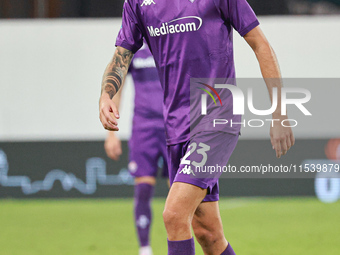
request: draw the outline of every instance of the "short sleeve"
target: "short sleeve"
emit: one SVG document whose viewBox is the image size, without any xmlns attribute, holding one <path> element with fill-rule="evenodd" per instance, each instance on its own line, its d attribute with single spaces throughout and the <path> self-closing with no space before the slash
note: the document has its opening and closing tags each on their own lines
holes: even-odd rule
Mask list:
<svg viewBox="0 0 340 255">
<path fill-rule="evenodd" d="M 246 0 L 218 0 L 219 7 L 224 17 L 234 28 L 242 37 L 246 35 L 249 32 L 260 24 L 254 12 Z"/>
<path fill-rule="evenodd" d="M 128 1 L 125 1 L 123 9 L 122 26 L 118 34 L 116 42 L 116 46 L 120 46 L 133 52 L 134 53 L 136 52 L 142 47 L 143 43 L 143 37 L 139 23 L 135 13 L 134 10 L 131 5 L 131 1 L 127 0 Z"/>
</svg>

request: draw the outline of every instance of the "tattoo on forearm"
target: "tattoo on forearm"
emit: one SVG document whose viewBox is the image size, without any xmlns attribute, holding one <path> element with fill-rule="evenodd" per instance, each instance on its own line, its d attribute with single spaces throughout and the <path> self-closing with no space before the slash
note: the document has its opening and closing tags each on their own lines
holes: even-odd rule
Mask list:
<svg viewBox="0 0 340 255">
<path fill-rule="evenodd" d="M 112 99 L 122 85 L 124 78 L 127 73 L 130 64 L 133 56 L 132 52 L 121 47 L 117 47 L 116 51 L 113 58 L 111 62 L 106 69 L 106 70 L 103 77 L 102 88 L 102 93 L 105 91 L 109 96 Z"/>
</svg>

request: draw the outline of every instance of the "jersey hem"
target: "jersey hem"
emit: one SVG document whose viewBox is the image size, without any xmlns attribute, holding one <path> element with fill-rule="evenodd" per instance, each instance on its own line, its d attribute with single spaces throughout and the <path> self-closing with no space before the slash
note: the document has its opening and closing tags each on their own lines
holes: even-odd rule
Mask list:
<svg viewBox="0 0 340 255">
<path fill-rule="evenodd" d="M 173 183 L 178 182 L 190 184 L 201 188 L 203 189 L 207 189 L 209 186 L 209 185 L 205 183 L 205 182 L 198 179 L 194 179 L 193 177 L 190 177 L 189 181 L 186 177 L 182 178 L 180 178 L 182 177 L 177 175 L 174 180 Z"/>
<path fill-rule="evenodd" d="M 213 132 L 211 133 L 221 132 L 229 134 L 234 135 L 236 136 L 241 134 L 240 131 L 241 130 L 230 131 L 232 130 L 198 130 L 193 133 L 191 133 L 188 135 L 183 136 L 175 138 L 166 139 L 166 142 L 167 146 L 175 145 L 178 144 L 189 141 L 191 138 L 192 137 L 197 134 L 203 132 Z"/>
</svg>

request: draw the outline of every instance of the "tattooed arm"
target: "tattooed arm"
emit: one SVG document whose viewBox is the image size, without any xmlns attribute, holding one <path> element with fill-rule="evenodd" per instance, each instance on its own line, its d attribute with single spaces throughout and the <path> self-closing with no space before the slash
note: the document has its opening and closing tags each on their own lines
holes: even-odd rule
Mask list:
<svg viewBox="0 0 340 255">
<path fill-rule="evenodd" d="M 102 85 L 100 101 L 100 119 L 104 128 L 111 131 L 118 131 L 117 122 L 112 115 L 113 112 L 115 118 L 119 119 L 119 115 L 117 107 L 112 99 L 121 87 L 126 76 L 133 56 L 133 53 L 130 51 L 121 47 L 117 47 L 116 51 L 113 58 L 106 68 L 103 78 Z"/>
<path fill-rule="evenodd" d="M 124 79 L 126 75 L 133 56 L 132 52 L 121 47 L 117 47 L 116 51 L 112 60 L 108 65 L 106 69 L 103 77 L 102 88 L 102 95 L 104 91 L 106 93 L 109 95 L 110 99 L 114 98 L 113 97 L 118 91 L 121 86 Z"/>
</svg>

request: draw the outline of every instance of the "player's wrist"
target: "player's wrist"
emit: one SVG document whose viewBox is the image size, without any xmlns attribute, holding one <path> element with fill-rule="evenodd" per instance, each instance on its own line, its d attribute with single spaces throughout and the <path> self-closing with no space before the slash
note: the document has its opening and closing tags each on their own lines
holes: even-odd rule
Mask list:
<svg viewBox="0 0 340 255">
<path fill-rule="evenodd" d="M 111 138 L 116 138 L 117 137 L 115 133 L 117 131 L 108 131 L 108 137 Z"/>
<path fill-rule="evenodd" d="M 105 100 L 111 100 L 109 94 L 105 91 L 103 91 L 100 98 L 100 101 Z"/>
</svg>

